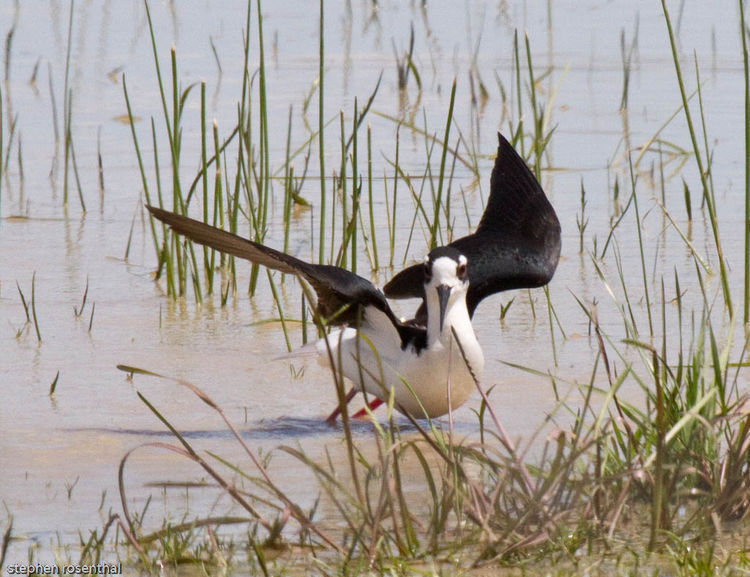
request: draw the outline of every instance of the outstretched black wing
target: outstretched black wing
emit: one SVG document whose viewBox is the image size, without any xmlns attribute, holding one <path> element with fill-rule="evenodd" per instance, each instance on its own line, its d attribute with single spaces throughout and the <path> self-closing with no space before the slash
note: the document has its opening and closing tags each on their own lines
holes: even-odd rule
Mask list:
<svg viewBox="0 0 750 577">
<path fill-rule="evenodd" d="M 512 289 L 537 287 L 548 283 L 556 270 L 561 246 L 559 221 L 542 188 L 523 160 L 504 137 L 498 133 L 499 144 L 496 161 L 492 172 L 490 195 L 485 211 L 475 232 L 448 245 L 461 251 L 468 258 L 469 287 L 467 297 L 467 306 L 471 316 L 481 300 L 494 293 Z M 400 272 L 383 289 L 388 298 L 402 298 L 423 297 L 423 268 L 419 265 L 414 265 Z"/>
<path fill-rule="evenodd" d="M 305 279 L 315 291 L 318 299 L 317 312 L 332 324 L 354 324 L 362 318 L 361 314 L 368 307 L 374 307 L 388 316 L 401 336 L 403 347 L 412 342 L 418 346 L 424 339 L 419 328 L 403 324 L 395 316 L 382 293 L 369 281 L 347 270 L 335 266 L 311 264 L 284 253 L 196 220 L 151 206 L 146 206 L 152 215 L 171 227 L 173 231 L 199 243 L 223 252 L 282 272 L 296 275 Z"/>
</svg>

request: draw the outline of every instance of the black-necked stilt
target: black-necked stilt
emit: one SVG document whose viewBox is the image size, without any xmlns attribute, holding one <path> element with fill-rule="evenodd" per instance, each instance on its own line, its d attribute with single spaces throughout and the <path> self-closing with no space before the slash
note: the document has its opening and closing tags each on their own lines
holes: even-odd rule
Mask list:
<svg viewBox="0 0 750 577">
<path fill-rule="evenodd" d="M 499 134 L 499 147 L 491 178 L 490 198 L 476 231 L 446 246 L 432 250 L 421 265 L 411 266 L 398 274 L 380 291 L 370 281 L 339 267 L 307 263 L 292 256 L 186 217 L 149 206 L 150 212 L 178 233 L 207 246 L 282 272 L 297 275 L 309 283 L 317 294 L 316 314 L 334 324 L 343 326 L 318 343 L 318 351 L 324 359 L 332 359 L 339 371 L 355 384 L 347 397 L 347 403 L 359 390 L 375 397 L 372 408 L 393 394 L 398 409 L 417 418 L 441 416 L 463 404 L 471 394 L 483 369 L 484 357 L 470 321 L 480 300 L 502 290 L 537 287 L 547 283 L 555 272 L 560 252 L 560 224 L 553 209 L 536 179 L 509 143 Z M 403 321 L 396 317 L 385 297 L 396 299 L 415 297 L 424 299 L 413 320 Z M 339 412 L 334 410 L 328 421 L 334 420 Z"/>
</svg>

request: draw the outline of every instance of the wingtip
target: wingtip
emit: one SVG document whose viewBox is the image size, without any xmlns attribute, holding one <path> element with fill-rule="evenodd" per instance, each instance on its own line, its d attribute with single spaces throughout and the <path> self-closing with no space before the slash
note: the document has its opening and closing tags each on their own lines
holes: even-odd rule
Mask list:
<svg viewBox="0 0 750 577">
<path fill-rule="evenodd" d="M 478 230 L 493 223 L 507 226 L 509 222 L 501 222 L 508 218 L 516 221 L 516 226 L 530 225 L 527 219 L 535 221 L 537 226 L 546 221 L 548 226 L 559 224 L 556 214 L 539 182 L 524 160 L 509 141 L 498 131 L 498 145 L 497 154 L 491 175 L 490 190 L 490 198 Z"/>
<path fill-rule="evenodd" d="M 177 233 L 185 235 L 193 240 L 197 240 L 190 234 L 192 228 L 191 223 L 197 223 L 198 227 L 203 226 L 209 226 L 183 215 L 160 208 L 152 205 L 146 204 L 145 206 L 152 216 L 163 223 L 168 226 Z M 204 241 L 198 240 L 199 243 Z"/>
<path fill-rule="evenodd" d="M 498 158 L 491 177 L 491 195 L 495 193 L 497 187 L 505 203 L 513 206 L 517 210 L 516 221 L 520 234 L 538 247 L 538 286 L 542 286 L 550 281 L 557 267 L 561 248 L 561 225 L 555 210 L 537 178 L 524 160 L 510 142 L 498 131 Z"/>
<path fill-rule="evenodd" d="M 482 298 L 492 293 L 515 288 L 531 288 L 546 285 L 552 278 L 558 265 L 561 246 L 561 229 L 559 220 L 554 209 L 537 178 L 514 147 L 499 131 L 497 156 L 491 175 L 489 200 L 474 236 L 482 238 L 484 245 L 495 243 L 497 250 L 523 255 L 523 263 L 517 263 L 515 257 L 509 258 L 505 264 L 499 264 L 495 275 L 486 280 L 487 286 L 470 293 L 470 313 Z"/>
<path fill-rule="evenodd" d="M 151 215 L 159 220 L 164 221 L 166 216 L 172 214 L 158 207 L 147 204 L 144 204 L 145 208 L 148 210 Z"/>
<path fill-rule="evenodd" d="M 502 147 L 507 146 L 511 146 L 510 142 L 506 139 L 500 131 L 497 132 L 498 140 L 498 146 L 499 150 Z"/>
</svg>

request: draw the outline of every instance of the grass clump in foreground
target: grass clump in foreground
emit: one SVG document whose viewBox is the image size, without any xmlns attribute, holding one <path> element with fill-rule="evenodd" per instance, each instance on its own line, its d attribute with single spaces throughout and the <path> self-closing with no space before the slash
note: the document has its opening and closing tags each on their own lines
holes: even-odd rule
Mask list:
<svg viewBox="0 0 750 577">
<path fill-rule="evenodd" d="M 223 489 L 235 502 L 243 516 L 193 519 L 149 533 L 144 531 L 144 517 L 128 512 L 123 474 L 129 454 L 122 460 L 120 474 L 124 517 L 132 544 L 143 564 L 199 562 L 209 574 L 247 554 L 260 571 L 275 557 L 274 568 L 314 567 L 320 574 L 407 573 L 425 571 L 448 575 L 478 567 L 524 567 L 531 575 L 546 566 L 559 565 L 561 574 L 575 574 L 584 569 L 629 573 L 638 568 L 670 567 L 671 574 L 739 574 L 750 569 L 750 562 L 745 554 L 750 503 L 750 422 L 746 398 L 738 394 L 733 372 L 725 361 L 727 350 L 718 349 L 710 324 L 680 366 L 664 367 L 657 352 L 643 345 L 647 369 L 660 373 L 656 390 L 643 389 L 648 398 L 645 410 L 621 400 L 619 390 L 628 379 L 644 383 L 634 362 L 623 369 L 606 391 L 596 390 L 597 372 L 612 373 L 611 347 L 592 313 L 593 330 L 600 346 L 590 384 L 580 386 L 583 401 L 569 429 L 556 431 L 543 443 L 537 457 L 526 456 L 530 447 L 516 448 L 487 402 L 477 412 L 478 439 L 460 439 L 447 427 L 431 421 L 413 422 L 405 430 L 390 410 L 384 422 L 373 421 L 370 435 L 351 435 L 349 419 L 343 418 L 349 465 L 318 462 L 298 447 L 279 447 L 309 469 L 337 519 L 319 518 L 317 509 L 305 510 L 282 490 L 267 462 L 254 453 L 223 412 L 205 393 L 190 383 L 179 381 L 219 414 L 252 464 L 252 469 L 214 453 L 198 451 L 143 395 L 142 400 L 175 436 L 176 444 L 149 443 L 193 460 L 212 480 L 203 490 Z M 236 524 L 246 525 L 248 539 L 237 540 Z M 604 393 L 606 401 L 597 409 L 592 400 Z M 147 372 L 123 366 L 128 372 Z"/>
</svg>

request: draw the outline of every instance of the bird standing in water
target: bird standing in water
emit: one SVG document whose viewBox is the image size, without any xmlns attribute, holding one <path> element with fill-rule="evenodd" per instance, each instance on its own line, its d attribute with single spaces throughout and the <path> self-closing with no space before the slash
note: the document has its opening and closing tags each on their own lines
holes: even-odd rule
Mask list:
<svg viewBox="0 0 750 577">
<path fill-rule="evenodd" d="M 355 385 L 345 397 L 347 404 L 357 392 L 364 391 L 373 398 L 369 408 L 373 409 L 393 395 L 397 409 L 416 418 L 437 417 L 456 409 L 468 399 L 482 373 L 485 358 L 470 321 L 480 300 L 502 290 L 538 287 L 549 282 L 556 268 L 560 252 L 560 226 L 556 215 L 537 180 L 507 140 L 499 134 L 499 147 L 491 178 L 490 198 L 475 233 L 430 251 L 422 264 L 409 267 L 398 274 L 380 291 L 369 281 L 345 269 L 329 265 L 313 264 L 190 218 L 150 206 L 148 210 L 176 233 L 215 249 L 303 279 L 315 290 L 317 298 L 316 315 L 330 324 L 342 326 L 317 343 L 317 352 Z M 415 297 L 424 300 L 412 320 L 402 321 L 391 310 L 386 297 L 394 299 Z M 333 423 L 339 412 L 338 407 L 327 419 Z"/>
</svg>

